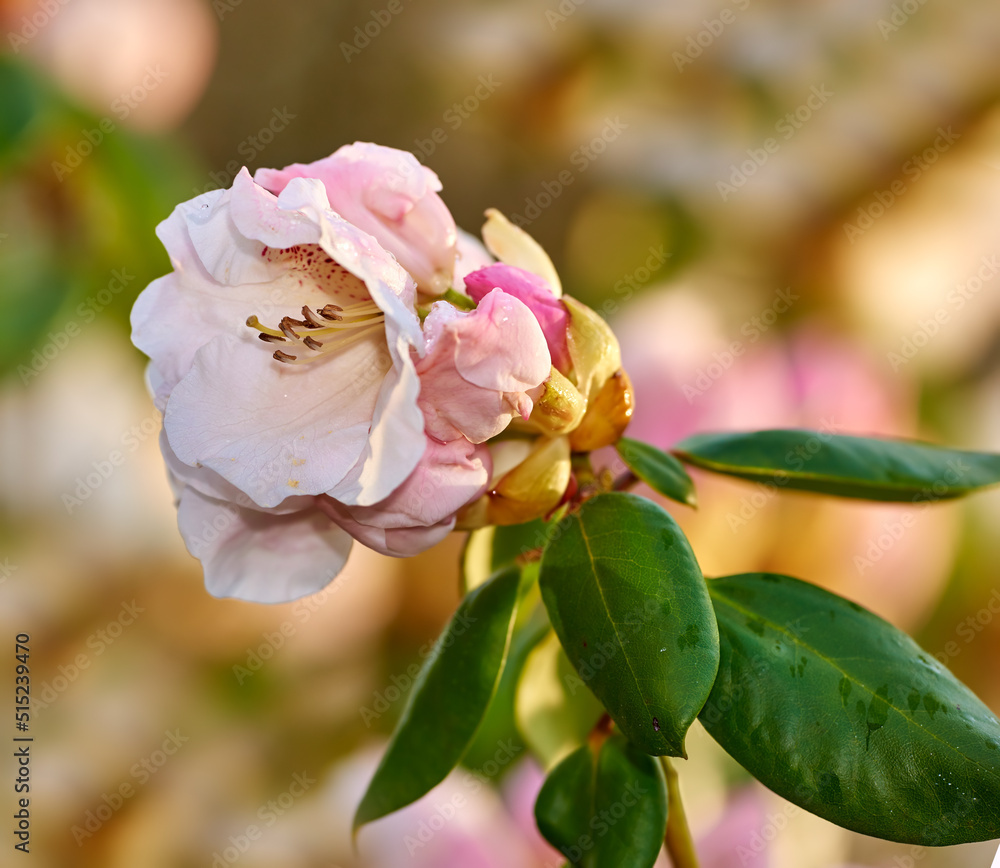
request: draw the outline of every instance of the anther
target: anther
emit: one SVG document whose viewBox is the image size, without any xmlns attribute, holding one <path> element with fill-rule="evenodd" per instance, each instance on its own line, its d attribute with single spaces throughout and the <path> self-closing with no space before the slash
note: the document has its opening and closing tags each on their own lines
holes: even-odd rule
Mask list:
<svg viewBox="0 0 1000 868">
<path fill-rule="evenodd" d="M 289 317 L 285 316 L 279 323 L 279 328 L 286 337 L 292 340 L 298 340 L 299 336 L 292 327 L 293 320 Z"/>
<path fill-rule="evenodd" d="M 285 342 L 285 338 L 281 336 L 264 333 L 261 333 L 257 335 L 259 339 L 266 342 Z"/>
<path fill-rule="evenodd" d="M 303 306 L 302 313 L 304 317 L 313 328 L 321 328 L 326 325 L 319 319 L 315 315 L 308 306 Z"/>
<path fill-rule="evenodd" d="M 280 362 L 294 362 L 297 358 L 296 356 L 288 354 L 277 349 L 273 354 L 274 359 Z"/>
<path fill-rule="evenodd" d="M 316 340 L 310 336 L 306 336 L 303 340 L 303 343 L 309 348 L 313 350 L 319 350 L 323 347 L 323 343 Z"/>
</svg>

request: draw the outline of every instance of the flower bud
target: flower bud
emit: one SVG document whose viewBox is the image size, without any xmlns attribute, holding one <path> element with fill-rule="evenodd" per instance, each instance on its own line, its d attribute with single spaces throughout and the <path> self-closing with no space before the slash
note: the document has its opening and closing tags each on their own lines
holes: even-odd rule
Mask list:
<svg viewBox="0 0 1000 868">
<path fill-rule="evenodd" d="M 562 295 L 561 281 L 551 259 L 538 242 L 522 229 L 512 223 L 499 211 L 491 208 L 485 212 L 487 220 L 482 229 L 482 236 L 487 249 L 503 263 L 523 269 L 540 277 L 548 283 L 557 299 Z"/>
<path fill-rule="evenodd" d="M 527 458 L 499 479 L 492 490 L 461 512 L 458 517 L 456 529 L 468 529 L 490 525 L 512 525 L 524 523 L 548 514 L 560 503 L 571 479 L 570 445 L 566 437 L 540 438 L 533 446 Z"/>
<path fill-rule="evenodd" d="M 571 449 L 576 452 L 588 452 L 616 443 L 621 437 L 631 418 L 634 405 L 634 399 L 631 382 L 623 369 L 619 370 L 605 381 L 604 385 L 589 404 L 582 420 L 569 436 Z"/>
<path fill-rule="evenodd" d="M 573 373 L 577 389 L 589 402 L 593 400 L 609 378 L 621 369 L 621 352 L 617 339 L 606 322 L 593 310 L 569 296 L 563 296 L 562 300 L 569 314 L 567 337 L 568 350 L 573 364 Z"/>
<path fill-rule="evenodd" d="M 574 430 L 584 417 L 588 402 L 570 381 L 553 366 L 549 378 L 543 383 L 541 395 L 535 400 L 534 408 L 529 421 L 550 436 L 558 436 Z"/>
</svg>

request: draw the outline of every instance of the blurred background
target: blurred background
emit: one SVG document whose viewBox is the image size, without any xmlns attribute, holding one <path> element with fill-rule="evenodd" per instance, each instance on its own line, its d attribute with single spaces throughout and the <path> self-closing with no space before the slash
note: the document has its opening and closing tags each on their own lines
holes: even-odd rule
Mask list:
<svg viewBox="0 0 1000 868">
<path fill-rule="evenodd" d="M 153 231 L 178 202 L 231 182 L 237 170 L 315 160 L 356 139 L 409 149 L 438 174 L 459 225 L 477 233 L 485 207 L 499 207 L 547 247 L 569 291 L 604 313 L 617 329 L 639 403 L 631 435 L 667 447 L 693 431 L 799 425 L 852 433 L 910 436 L 972 449 L 1000 450 L 1000 15 L 994 0 L 708 0 L 681 4 L 636 0 L 280 2 L 261 0 L 0 0 L 0 585 L 5 685 L 13 685 L 14 635 L 30 634 L 32 680 L 32 865 L 112 868 L 553 866 L 561 863 L 532 830 L 531 807 L 542 777 L 521 746 L 504 692 L 467 764 L 426 800 L 364 831 L 352 852 L 348 823 L 422 655 L 457 603 L 460 533 L 418 559 L 391 562 L 357 546 L 345 573 L 323 594 L 281 607 L 211 599 L 181 542 L 156 440 L 160 422 L 143 384 L 144 359 L 129 344 L 128 312 L 139 290 L 171 266 Z M 999 712 L 1000 491 L 926 508 L 838 502 L 699 476 L 700 511 L 673 507 L 708 575 L 764 569 L 800 576 L 860 602 L 911 634 Z M 706 867 L 989 866 L 995 844 L 923 852 L 850 834 L 794 808 L 752 782 L 697 726 L 679 774 Z"/>
</svg>

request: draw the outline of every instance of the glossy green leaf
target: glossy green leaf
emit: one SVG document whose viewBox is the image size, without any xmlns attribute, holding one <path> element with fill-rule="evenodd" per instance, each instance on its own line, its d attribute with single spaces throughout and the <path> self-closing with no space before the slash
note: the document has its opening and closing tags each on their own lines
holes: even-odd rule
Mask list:
<svg viewBox="0 0 1000 868">
<path fill-rule="evenodd" d="M 585 743 L 588 735 L 603 713 L 604 709 L 575 671 L 566 656 L 555 633 L 549 630 L 547 634 L 533 649 L 525 662 L 517 688 L 515 704 L 515 716 L 520 733 L 544 768 L 550 768 Z"/>
<path fill-rule="evenodd" d="M 625 463 L 634 474 L 656 492 L 668 498 L 693 507 L 698 506 L 693 482 L 678 459 L 648 444 L 627 438 L 621 438 L 616 445 L 617 450 Z"/>
<path fill-rule="evenodd" d="M 625 734 L 636 745 L 649 754 L 684 756 L 684 735 L 709 694 L 718 666 L 718 633 L 705 582 L 687 540 L 673 519 L 660 506 L 631 494 L 611 493 L 595 496 L 556 527 L 542 560 L 540 587 L 549 616 L 570 661 Z"/>
<path fill-rule="evenodd" d="M 718 680 L 699 718 L 711 735 L 752 774 L 781 796 L 836 824 L 871 836 L 921 845 L 946 845 L 1000 838 L 1000 721 L 963 685 L 898 629 L 861 607 L 810 584 L 786 577 L 768 574 L 748 574 L 709 581 L 721 636 L 721 658 Z"/>
<path fill-rule="evenodd" d="M 354 829 L 414 802 L 443 780 L 461 759 L 473 739 L 496 690 L 510 646 L 517 608 L 520 571 L 514 568 L 503 571 L 465 597 L 416 678 L 407 703 L 383 757 L 355 814 Z"/>
<path fill-rule="evenodd" d="M 705 434 L 687 438 L 672 450 L 684 461 L 711 471 L 751 480 L 768 482 L 780 487 L 875 501 L 917 502 L 958 497 L 984 487 L 1000 483 L 1000 455 L 955 450 L 911 441 L 883 440 L 804 430 L 771 430 L 758 432 Z"/>
<path fill-rule="evenodd" d="M 485 527 L 471 532 L 462 553 L 462 592 L 468 592 L 484 582 L 498 571 L 514 565 L 529 552 L 541 550 L 547 541 L 549 526 L 545 521 L 540 519 L 518 525 Z"/>
<path fill-rule="evenodd" d="M 551 771 L 539 793 L 535 808 L 536 822 L 544 837 L 566 857 L 571 865 L 583 868 L 609 868 L 614 865 L 635 868 L 652 868 L 663 845 L 667 816 L 667 794 L 663 773 L 658 761 L 640 751 L 619 735 L 613 735 L 602 743 L 596 756 L 589 744 L 573 752 Z"/>
</svg>

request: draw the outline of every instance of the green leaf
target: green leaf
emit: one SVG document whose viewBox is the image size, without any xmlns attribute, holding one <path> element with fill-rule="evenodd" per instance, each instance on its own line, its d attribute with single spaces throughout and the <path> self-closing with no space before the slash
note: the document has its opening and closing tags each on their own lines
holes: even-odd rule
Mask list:
<svg viewBox="0 0 1000 868">
<path fill-rule="evenodd" d="M 606 868 L 610 866 L 628 866 L 632 868 L 652 868 L 663 845 L 667 816 L 667 795 L 662 769 L 655 759 L 641 752 L 620 735 L 613 735 L 602 743 L 596 756 L 590 744 L 579 748 L 552 770 L 539 793 L 535 808 L 536 821 L 543 836 L 567 858 L 571 865 L 586 868 Z"/>
<path fill-rule="evenodd" d="M 683 440 L 673 451 L 684 461 L 711 471 L 750 480 L 770 482 L 776 486 L 845 497 L 882 501 L 907 502 L 929 501 L 958 497 L 984 487 L 1000 483 L 1000 455 L 955 450 L 916 442 L 845 436 L 819 431 L 793 430 L 771 430 L 758 432 L 705 434 Z"/>
<path fill-rule="evenodd" d="M 3 110 L 0 114 L 0 158 L 5 157 L 19 142 L 23 134 L 40 111 L 42 102 L 38 88 L 26 66 L 13 58 L 0 56 L 0 102 L 3 106 Z"/>
<path fill-rule="evenodd" d="M 648 444 L 627 438 L 621 438 L 616 445 L 617 450 L 629 469 L 640 479 L 661 495 L 692 507 L 698 506 L 693 482 L 678 459 Z"/>
<path fill-rule="evenodd" d="M 540 519 L 518 525 L 486 527 L 472 531 L 467 539 L 462 555 L 462 590 L 466 593 L 484 582 L 498 571 L 514 565 L 529 552 L 542 549 L 548 539 L 549 525 Z"/>
<path fill-rule="evenodd" d="M 475 735 L 496 690 L 510 646 L 517 610 L 520 570 L 512 568 L 500 573 L 465 597 L 417 676 L 407 703 L 383 757 L 353 818 L 355 829 L 414 802 L 443 780 L 461 759 Z"/>
<path fill-rule="evenodd" d="M 585 743 L 588 735 L 605 710 L 579 677 L 568 660 L 555 634 L 550 630 L 528 655 L 518 684 L 515 703 L 515 715 L 520 733 L 534 755 L 545 768 L 550 768 Z"/>
<path fill-rule="evenodd" d="M 900 842 L 927 845 L 947 845 L 1000 838 L 1000 721 L 963 685 L 898 629 L 857 605 L 807 583 L 775 574 L 750 574 L 711 580 L 709 587 L 718 618 L 722 657 L 717 682 L 699 718 L 712 736 L 752 774 L 781 796 L 832 822 L 861 833 Z"/>
<path fill-rule="evenodd" d="M 552 623 L 567 654 L 582 679 L 603 704 L 625 735 L 648 754 L 684 756 L 684 736 L 711 691 L 718 665 L 718 631 L 705 583 L 687 540 L 672 518 L 660 506 L 631 494 L 612 493 L 595 496 L 557 526 L 542 559 L 540 589 Z"/>
</svg>

